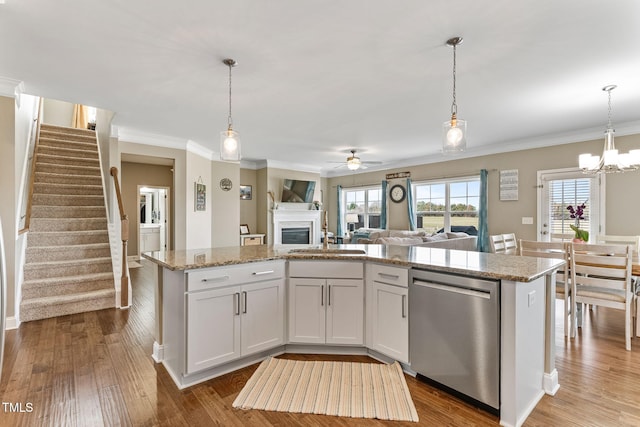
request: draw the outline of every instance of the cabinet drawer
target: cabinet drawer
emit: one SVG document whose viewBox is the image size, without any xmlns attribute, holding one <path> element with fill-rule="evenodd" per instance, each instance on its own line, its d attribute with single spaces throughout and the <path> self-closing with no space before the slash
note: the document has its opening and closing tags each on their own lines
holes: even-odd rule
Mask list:
<svg viewBox="0 0 640 427">
<path fill-rule="evenodd" d="M 293 277 L 312 278 L 316 277 L 321 278 L 350 278 L 359 279 L 363 278 L 363 264 L 360 262 L 334 261 L 289 261 L 289 276 Z"/>
<path fill-rule="evenodd" d="M 385 283 L 399 286 L 408 287 L 408 269 L 377 264 L 368 264 L 367 269 L 367 279 L 382 283 Z"/>
<path fill-rule="evenodd" d="M 212 288 L 236 285 L 275 279 L 284 277 L 285 273 L 285 265 L 284 261 L 273 261 L 271 262 L 265 262 L 251 263 L 239 265 L 191 270 L 187 271 L 187 291 L 189 292 Z"/>
</svg>

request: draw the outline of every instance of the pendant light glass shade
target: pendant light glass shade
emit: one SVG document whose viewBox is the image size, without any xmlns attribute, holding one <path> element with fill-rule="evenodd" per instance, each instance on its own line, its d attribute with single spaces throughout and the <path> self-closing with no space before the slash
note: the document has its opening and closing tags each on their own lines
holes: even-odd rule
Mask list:
<svg viewBox="0 0 640 427">
<path fill-rule="evenodd" d="M 466 120 L 457 119 L 454 114 L 451 119 L 444 122 L 443 125 L 443 153 L 448 154 L 456 153 L 464 151 L 466 148 L 466 142 L 467 124 Z"/>
<path fill-rule="evenodd" d="M 443 123 L 443 149 L 442 147 L 443 154 L 455 154 L 466 150 L 466 144 L 467 124 L 466 120 L 459 119 L 457 116 L 456 89 L 456 47 L 464 40 L 460 37 L 455 37 L 448 40 L 446 44 L 453 47 L 453 100 L 451 110 L 451 118 Z"/>
<path fill-rule="evenodd" d="M 224 59 L 223 63 L 229 67 L 229 100 L 228 123 L 228 128 L 220 133 L 220 159 L 226 161 L 240 161 L 241 157 L 240 152 L 240 139 L 238 133 L 233 130 L 232 121 L 232 102 L 231 69 L 238 64 L 234 59 Z"/>
<path fill-rule="evenodd" d="M 240 161 L 240 141 L 238 133 L 229 128 L 229 129 L 220 133 L 220 156 L 221 160 L 230 161 Z"/>
<path fill-rule="evenodd" d="M 608 92 L 608 123 L 605 132 L 605 138 L 602 158 L 596 155 L 584 154 L 579 154 L 579 168 L 586 173 L 596 173 L 600 172 L 609 173 L 630 171 L 640 169 L 640 150 L 637 149 L 631 150 L 627 153 L 620 153 L 615 147 L 615 131 L 612 126 L 611 117 L 611 91 L 618 87 L 615 85 L 607 85 L 602 90 Z"/>
</svg>

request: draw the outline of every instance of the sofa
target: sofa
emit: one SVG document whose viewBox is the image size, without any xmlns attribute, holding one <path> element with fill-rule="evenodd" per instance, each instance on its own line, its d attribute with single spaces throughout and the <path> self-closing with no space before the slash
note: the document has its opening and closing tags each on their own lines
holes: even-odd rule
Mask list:
<svg viewBox="0 0 640 427">
<path fill-rule="evenodd" d="M 419 246 L 435 247 L 449 249 L 475 251 L 477 246 L 477 236 L 471 236 L 464 232 L 444 232 L 431 234 L 423 231 L 393 230 L 370 229 L 366 230 L 360 229 L 353 234 L 352 239 L 352 243 L 365 244 L 382 244 L 386 245 Z"/>
</svg>

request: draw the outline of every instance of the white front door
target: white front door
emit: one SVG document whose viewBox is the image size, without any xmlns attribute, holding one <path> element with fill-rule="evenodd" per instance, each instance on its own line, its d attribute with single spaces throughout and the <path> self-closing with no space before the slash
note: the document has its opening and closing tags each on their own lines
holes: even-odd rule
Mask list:
<svg viewBox="0 0 640 427">
<path fill-rule="evenodd" d="M 538 171 L 538 241 L 570 241 L 574 236 L 574 231 L 569 227 L 576 224 L 576 220 L 570 217 L 570 213 L 567 207 L 585 204 L 584 219 L 579 220 L 579 228 L 589 231 L 590 241 L 594 241 L 596 235 L 604 233 L 603 225 L 604 219 L 604 178 L 601 174 L 595 175 L 587 175 L 576 169 L 565 169 L 561 170 Z"/>
</svg>

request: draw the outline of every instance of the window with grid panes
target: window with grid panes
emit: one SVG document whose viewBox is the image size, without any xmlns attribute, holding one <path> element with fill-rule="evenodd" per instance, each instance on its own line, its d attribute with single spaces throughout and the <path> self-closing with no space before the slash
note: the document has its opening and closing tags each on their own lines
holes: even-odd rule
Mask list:
<svg viewBox="0 0 640 427">
<path fill-rule="evenodd" d="M 480 192 L 480 180 L 478 176 L 465 178 L 440 181 L 415 183 L 413 186 L 417 228 L 433 233 L 443 229 L 450 232 L 452 226 L 471 226 L 478 227 L 478 216 Z"/>
<path fill-rule="evenodd" d="M 346 224 L 346 215 L 353 213 L 358 214 L 358 221 L 355 225 L 355 229 L 362 228 L 380 228 L 380 218 L 382 202 L 382 191 L 381 186 L 355 189 L 346 189 L 343 191 L 345 200 L 344 206 L 345 210 L 343 218 Z"/>
</svg>

